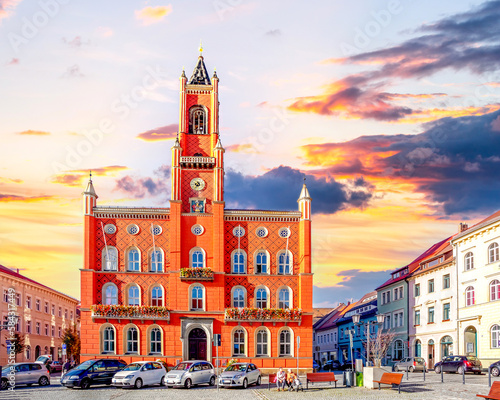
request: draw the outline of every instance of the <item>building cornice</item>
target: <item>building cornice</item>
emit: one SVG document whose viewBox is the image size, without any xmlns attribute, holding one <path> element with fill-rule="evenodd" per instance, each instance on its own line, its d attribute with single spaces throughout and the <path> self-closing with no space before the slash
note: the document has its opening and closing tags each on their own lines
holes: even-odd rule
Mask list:
<svg viewBox="0 0 500 400">
<path fill-rule="evenodd" d="M 138 219 L 152 218 L 159 219 L 169 219 L 170 212 L 170 208 L 155 208 L 133 207 L 104 206 L 97 206 L 93 208 L 95 217 L 100 218 L 115 218 Z"/>
<path fill-rule="evenodd" d="M 484 222 L 472 227 L 469 229 L 459 234 L 454 238 L 450 241 L 452 245 L 461 244 L 467 240 L 471 240 L 475 238 L 481 234 L 480 231 L 489 226 L 488 230 L 500 227 L 500 216 L 495 218 Z M 498 225 L 489 227 L 490 225 L 494 225 L 496 224 Z"/>
</svg>

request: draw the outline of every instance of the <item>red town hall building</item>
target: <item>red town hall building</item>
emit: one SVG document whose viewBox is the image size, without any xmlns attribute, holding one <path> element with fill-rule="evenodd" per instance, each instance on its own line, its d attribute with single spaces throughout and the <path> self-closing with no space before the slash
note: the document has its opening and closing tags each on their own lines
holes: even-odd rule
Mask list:
<svg viewBox="0 0 500 400">
<path fill-rule="evenodd" d="M 300 370 L 312 369 L 312 291 L 311 254 L 311 200 L 305 183 L 298 199 L 298 211 L 226 210 L 224 199 L 224 151 L 219 136 L 219 80 L 215 72 L 210 80 L 201 54 L 189 82 L 183 71 L 180 81 L 180 113 L 179 134 L 172 149 L 171 190 L 170 208 L 114 207 L 96 206 L 97 197 L 91 179 L 84 193 L 84 267 L 81 271 L 81 318 L 82 360 L 105 357 L 118 357 L 128 361 L 162 359 L 171 367 L 182 360 L 203 359 L 215 362 L 214 334 L 221 334 L 220 358 L 223 366 L 230 359 L 252 362 L 264 370 L 282 367 L 296 367 L 298 355 Z"/>
</svg>

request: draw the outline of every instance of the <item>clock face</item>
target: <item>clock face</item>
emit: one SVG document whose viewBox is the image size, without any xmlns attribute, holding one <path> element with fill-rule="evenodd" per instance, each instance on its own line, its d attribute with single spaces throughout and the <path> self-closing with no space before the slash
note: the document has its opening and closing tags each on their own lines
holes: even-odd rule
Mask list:
<svg viewBox="0 0 500 400">
<path fill-rule="evenodd" d="M 191 180 L 190 185 L 193 190 L 200 191 L 204 189 L 205 187 L 205 181 L 202 180 L 204 179 L 199 178 L 195 178 Z"/>
</svg>

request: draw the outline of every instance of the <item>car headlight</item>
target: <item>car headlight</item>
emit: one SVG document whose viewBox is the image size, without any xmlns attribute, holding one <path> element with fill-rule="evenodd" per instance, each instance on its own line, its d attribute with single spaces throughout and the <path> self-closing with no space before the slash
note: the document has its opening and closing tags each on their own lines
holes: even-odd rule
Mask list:
<svg viewBox="0 0 500 400">
<path fill-rule="evenodd" d="M 69 380 L 75 380 L 79 379 L 79 377 L 75 375 L 71 376 L 70 375 Z"/>
<path fill-rule="evenodd" d="M 244 375 L 242 374 L 239 374 L 235 375 L 233 379 L 239 379 Z"/>
<path fill-rule="evenodd" d="M 131 375 L 127 375 L 124 379 L 133 379 L 134 377 L 134 376 L 132 373 Z"/>
</svg>

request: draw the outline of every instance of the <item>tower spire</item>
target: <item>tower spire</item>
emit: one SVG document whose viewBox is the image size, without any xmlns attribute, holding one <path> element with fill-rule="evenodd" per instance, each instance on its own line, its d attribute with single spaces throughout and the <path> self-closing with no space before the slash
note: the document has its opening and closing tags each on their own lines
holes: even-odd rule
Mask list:
<svg viewBox="0 0 500 400">
<path fill-rule="evenodd" d="M 210 77 L 209 76 L 205 65 L 203 56 L 202 51 L 203 53 L 203 48 L 200 41 L 200 46 L 199 48 L 200 54 L 198 58 L 197 64 L 189 81 L 188 84 L 193 85 L 211 85 Z"/>
</svg>

